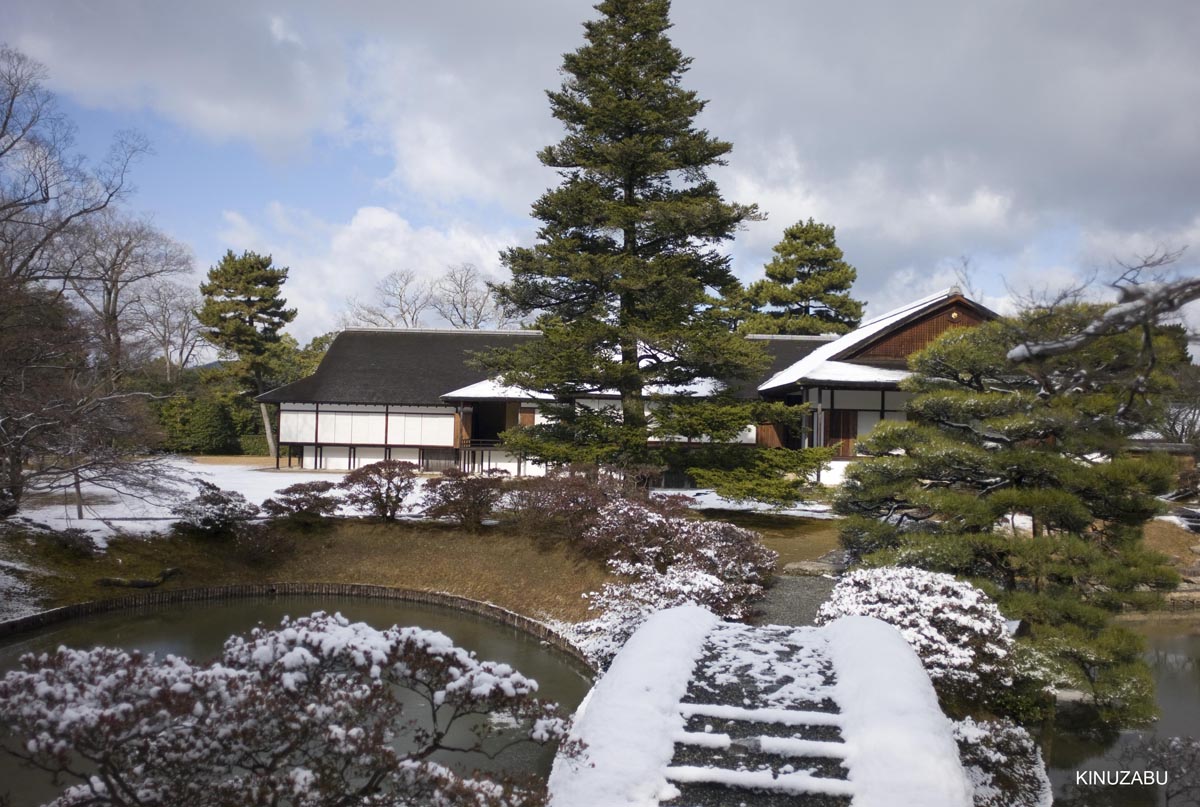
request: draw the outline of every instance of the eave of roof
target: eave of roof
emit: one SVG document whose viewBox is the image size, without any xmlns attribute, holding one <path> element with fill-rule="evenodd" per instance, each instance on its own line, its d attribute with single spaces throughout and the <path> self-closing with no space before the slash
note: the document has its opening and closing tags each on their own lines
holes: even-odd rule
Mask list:
<svg viewBox="0 0 1200 807">
<path fill-rule="evenodd" d="M 908 371 L 854 364 L 841 361 L 917 317 L 957 298 L 989 317 L 997 316 L 985 307 L 963 296 L 958 288 L 952 287 L 912 302 L 869 320 L 855 330 L 819 347 L 800 360 L 778 372 L 757 388 L 761 392 L 769 392 L 804 382 L 833 383 L 852 383 L 860 385 L 894 385 L 908 376 Z M 863 372 L 852 370 L 846 368 L 860 368 Z"/>
</svg>

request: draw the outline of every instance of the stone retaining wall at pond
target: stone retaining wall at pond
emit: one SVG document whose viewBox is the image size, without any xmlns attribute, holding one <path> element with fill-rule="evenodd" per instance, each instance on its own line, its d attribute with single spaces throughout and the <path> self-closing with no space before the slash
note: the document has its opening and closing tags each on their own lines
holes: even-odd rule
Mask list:
<svg viewBox="0 0 1200 807">
<path fill-rule="evenodd" d="M 450 594 L 363 584 L 333 583 L 265 583 L 155 591 L 106 600 L 84 602 L 44 611 L 15 619 L 0 622 L 0 638 L 86 616 L 120 610 L 193 602 L 203 602 L 290 595 L 313 596 L 341 596 L 389 600 L 447 607 L 486 617 L 534 636 L 573 658 L 595 674 L 595 669 L 583 653 L 548 625 L 496 605 Z"/>
</svg>

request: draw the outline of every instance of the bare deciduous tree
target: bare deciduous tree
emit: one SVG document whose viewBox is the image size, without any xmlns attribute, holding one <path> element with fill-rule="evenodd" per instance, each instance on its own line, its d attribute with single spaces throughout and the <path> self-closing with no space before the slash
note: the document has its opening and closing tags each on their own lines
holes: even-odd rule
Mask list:
<svg viewBox="0 0 1200 807">
<path fill-rule="evenodd" d="M 353 297 L 347 300 L 348 310 L 341 317 L 341 327 L 361 326 L 383 328 L 415 328 L 421 326 L 421 316 L 433 303 L 434 292 L 430 284 L 420 278 L 411 270 L 397 270 L 388 274 L 375 285 L 373 298 L 369 303 Z"/>
<path fill-rule="evenodd" d="M 164 234 L 143 219 L 125 217 L 110 208 L 95 215 L 72 233 L 68 247 L 72 254 L 74 269 L 69 278 L 70 285 L 87 310 L 93 315 L 105 373 L 111 388 L 115 388 L 126 367 L 124 344 L 127 336 L 135 333 L 132 307 L 136 305 L 141 294 L 149 291 L 149 283 L 154 280 L 190 273 L 193 268 L 192 255 L 187 247 Z"/>
<path fill-rule="evenodd" d="M 0 280 L 0 519 L 15 514 L 25 496 L 35 492 L 75 490 L 77 513 L 82 517 L 82 484 L 120 490 L 127 495 L 151 498 L 168 496 L 168 485 L 176 476 L 162 459 L 147 458 L 147 437 L 152 433 L 141 393 L 114 393 L 92 363 L 95 347 L 78 314 L 60 294 L 30 285 Z"/>
<path fill-rule="evenodd" d="M 61 234 L 117 201 L 127 192 L 127 173 L 133 161 L 148 148 L 143 138 L 133 133 L 122 133 L 116 138 L 105 161 L 93 166 L 74 150 L 74 127 L 57 108 L 55 96 L 44 88 L 45 72 L 43 66 L 10 47 L 0 47 L 0 277 L 20 280 L 63 279 L 67 272 L 57 248 Z"/>
<path fill-rule="evenodd" d="M 448 268 L 446 273 L 435 283 L 432 306 L 452 327 L 462 329 L 478 329 L 486 326 L 501 327 L 514 324 L 514 320 L 499 303 L 479 270 L 472 263 L 462 263 Z"/>
<path fill-rule="evenodd" d="M 180 372 L 189 365 L 197 350 L 204 341 L 200 324 L 195 313 L 203 302 L 196 288 L 183 286 L 159 276 L 139 289 L 130 307 L 131 327 L 152 345 L 164 363 L 165 380 L 169 383 L 177 379 Z"/>
</svg>

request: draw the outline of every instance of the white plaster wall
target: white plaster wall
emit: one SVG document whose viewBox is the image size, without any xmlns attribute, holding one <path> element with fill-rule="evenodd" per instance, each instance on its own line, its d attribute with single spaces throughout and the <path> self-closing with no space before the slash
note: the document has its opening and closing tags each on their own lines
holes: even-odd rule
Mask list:
<svg viewBox="0 0 1200 807">
<path fill-rule="evenodd" d="M 830 406 L 830 396 L 828 390 L 824 395 L 824 405 L 828 408 L 843 410 L 848 409 L 871 410 L 879 411 L 882 400 L 879 390 L 840 390 L 833 390 L 833 404 Z"/>
<path fill-rule="evenodd" d="M 859 440 L 865 439 L 880 421 L 880 417 L 878 411 L 873 411 L 859 410 L 857 417 L 857 436 Z"/>
<path fill-rule="evenodd" d="M 417 448 L 391 448 L 391 459 L 404 462 L 411 462 L 415 464 L 419 463 L 420 457 L 420 450 Z"/>
<path fill-rule="evenodd" d="M 824 485 L 831 486 L 841 485 L 844 480 L 846 468 L 855 460 L 835 460 L 830 463 L 826 469 L 821 472 L 819 479 L 820 483 Z"/>
<path fill-rule="evenodd" d="M 348 454 L 350 453 L 347 446 L 325 446 L 322 453 L 323 454 L 321 463 L 319 468 L 329 470 L 349 470 L 350 466 Z"/>
<path fill-rule="evenodd" d="M 316 414 L 311 409 L 307 411 L 281 410 L 280 415 L 280 442 L 298 443 L 313 440 L 315 435 L 316 421 Z"/>
<path fill-rule="evenodd" d="M 381 447 L 361 447 L 356 449 L 356 460 L 355 467 L 361 467 L 385 460 L 385 449 Z"/>
<path fill-rule="evenodd" d="M 913 397 L 912 393 L 901 391 L 885 391 L 886 408 L 889 410 L 898 410 L 903 411 L 906 405 Z"/>
<path fill-rule="evenodd" d="M 401 413 L 389 415 L 388 432 L 388 444 L 393 445 L 410 445 L 440 447 L 454 447 L 454 414 L 431 414 Z"/>
</svg>

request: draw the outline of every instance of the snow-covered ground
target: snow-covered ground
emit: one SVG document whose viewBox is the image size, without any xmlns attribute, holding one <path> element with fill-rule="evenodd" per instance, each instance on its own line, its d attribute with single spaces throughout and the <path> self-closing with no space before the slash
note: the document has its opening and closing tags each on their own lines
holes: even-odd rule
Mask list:
<svg viewBox="0 0 1200 807">
<path fill-rule="evenodd" d="M 22 617 L 40 610 L 37 599 L 23 579 L 30 573 L 37 571 L 24 564 L 5 558 L 5 545 L 0 541 L 0 621 Z"/>
<path fill-rule="evenodd" d="M 147 502 L 132 496 L 124 496 L 108 490 L 83 488 L 85 500 L 94 496 L 100 503 L 84 505 L 85 519 L 78 519 L 74 502 L 66 501 L 61 504 L 22 508 L 18 517 L 57 529 L 72 527 L 83 529 L 101 538 L 120 533 L 143 534 L 164 530 L 172 521 L 171 510 L 173 506 L 195 496 L 195 486 L 184 484 L 178 487 L 178 495 L 166 501 Z M 272 467 L 249 465 L 200 463 L 188 458 L 180 457 L 170 462 L 183 476 L 203 479 L 224 489 L 239 492 L 251 503 L 260 504 L 280 489 L 297 483 L 321 480 L 340 481 L 344 474 L 337 472 L 286 470 L 277 471 Z"/>
<path fill-rule="evenodd" d="M 777 509 L 768 504 L 744 501 L 735 501 L 720 496 L 711 490 L 699 489 L 663 489 L 655 492 L 661 495 L 680 495 L 692 500 L 691 507 L 698 509 L 744 510 L 790 516 L 819 519 L 834 519 L 838 517 L 827 504 L 814 502 L 802 502 L 791 508 Z"/>
<path fill-rule="evenodd" d="M 73 499 L 65 496 L 60 504 L 44 504 L 22 508 L 19 517 L 56 529 L 80 528 L 100 538 L 119 533 L 145 534 L 163 530 L 172 522 L 171 511 L 173 506 L 196 495 L 193 485 L 178 485 L 178 495 L 167 501 L 147 502 L 133 496 L 125 496 L 106 489 L 90 488 L 84 485 L 85 499 L 93 498 L 97 503 L 85 505 L 83 519 L 78 518 Z M 171 461 L 171 465 L 183 476 L 203 479 L 224 489 L 239 492 L 250 502 L 260 504 L 280 489 L 298 483 L 320 480 L 341 481 L 343 472 L 288 469 L 276 470 L 272 467 L 248 464 L 209 464 L 181 457 Z M 660 490 L 663 495 L 674 494 L 686 496 L 695 508 L 761 511 L 808 518 L 836 518 L 828 504 L 803 503 L 793 508 L 776 510 L 765 504 L 727 500 L 710 490 Z"/>
</svg>

